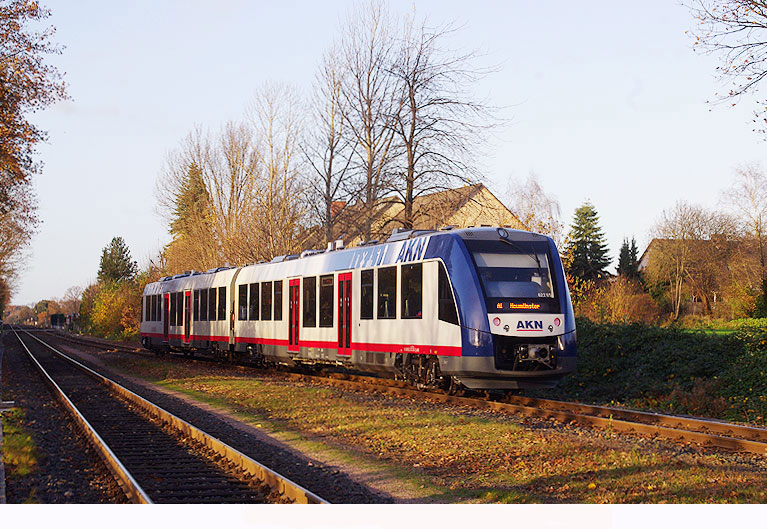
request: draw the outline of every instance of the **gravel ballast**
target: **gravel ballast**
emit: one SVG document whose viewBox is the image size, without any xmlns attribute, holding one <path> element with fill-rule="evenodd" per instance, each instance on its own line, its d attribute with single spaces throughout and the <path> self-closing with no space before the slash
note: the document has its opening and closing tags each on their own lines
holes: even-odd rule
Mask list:
<svg viewBox="0 0 767 529">
<path fill-rule="evenodd" d="M 4 348 L 1 387 L 5 398 L 15 401 L 15 406 L 24 411 L 24 428 L 31 436 L 39 453 L 37 469 L 24 477 L 15 477 L 6 467 L 6 494 L 8 503 L 127 503 L 126 497 L 97 454 L 87 443 L 67 414 L 54 399 L 48 387 L 41 379 L 12 333 L 4 332 L 2 338 Z"/>
</svg>

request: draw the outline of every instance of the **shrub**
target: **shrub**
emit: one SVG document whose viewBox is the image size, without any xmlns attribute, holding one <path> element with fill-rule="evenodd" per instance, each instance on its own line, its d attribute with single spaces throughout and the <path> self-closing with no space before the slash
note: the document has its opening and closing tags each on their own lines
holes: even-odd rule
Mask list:
<svg viewBox="0 0 767 529">
<path fill-rule="evenodd" d="M 107 282 L 90 285 L 83 294 L 83 300 L 81 306 L 81 326 L 84 331 L 93 335 L 116 340 L 133 340 L 138 337 L 140 330 L 141 303 L 144 287 L 149 281 L 148 274 L 142 274 L 135 280 L 126 280 L 114 282 Z"/>
<path fill-rule="evenodd" d="M 617 402 L 662 411 L 706 416 L 764 424 L 767 416 L 767 319 L 748 319 L 730 323 L 735 332 L 716 333 L 672 327 L 664 328 L 639 324 L 600 324 L 578 317 L 578 368 L 575 374 L 565 378 L 555 390 L 547 392 L 548 396 L 602 403 Z"/>
</svg>

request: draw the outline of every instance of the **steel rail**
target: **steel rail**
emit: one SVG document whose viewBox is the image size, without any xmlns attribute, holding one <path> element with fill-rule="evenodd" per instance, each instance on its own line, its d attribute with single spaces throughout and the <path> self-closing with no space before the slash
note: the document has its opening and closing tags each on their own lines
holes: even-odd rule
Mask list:
<svg viewBox="0 0 767 529">
<path fill-rule="evenodd" d="M 121 488 L 133 503 L 150 504 L 154 503 L 106 443 L 43 367 L 34 356 L 18 334 L 16 328 L 12 330 L 36 368 L 48 386 L 52 388 L 54 395 L 70 414 L 113 474 Z"/>
<path fill-rule="evenodd" d="M 611 407 L 518 396 L 511 396 L 508 403 L 485 399 L 452 395 L 437 392 L 416 390 L 402 382 L 360 375 L 326 376 L 281 372 L 281 376 L 293 379 L 311 380 L 348 389 L 366 389 L 389 394 L 432 399 L 441 402 L 516 413 L 529 417 L 544 418 L 567 422 L 575 422 L 581 425 L 628 433 L 652 435 L 672 440 L 694 442 L 713 447 L 749 452 L 763 455 L 767 454 L 767 430 L 759 428 L 720 421 L 670 415 Z M 238 368 L 262 372 L 266 370 L 235 363 Z M 140 354 L 137 350 L 121 346 L 122 351 Z M 202 356 L 198 359 L 183 359 L 192 362 L 208 359 Z"/>
<path fill-rule="evenodd" d="M 295 503 L 310 504 L 328 504 L 326 500 L 258 462 L 225 443 L 167 411 L 152 403 L 142 397 L 58 350 L 31 333 L 26 333 L 61 357 L 87 373 L 116 393 L 151 415 L 170 425 L 175 429 L 186 436 L 194 439 L 242 469 Z"/>
</svg>

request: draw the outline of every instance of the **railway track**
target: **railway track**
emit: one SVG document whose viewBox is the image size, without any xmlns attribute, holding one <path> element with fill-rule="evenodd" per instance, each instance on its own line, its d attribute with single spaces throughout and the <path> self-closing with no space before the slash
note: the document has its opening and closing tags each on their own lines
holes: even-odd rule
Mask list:
<svg viewBox="0 0 767 529">
<path fill-rule="evenodd" d="M 426 398 L 441 402 L 514 413 L 529 417 L 550 419 L 630 434 L 648 435 L 670 440 L 694 443 L 707 447 L 767 455 L 767 429 L 753 427 L 709 419 L 670 415 L 619 408 L 518 396 L 509 396 L 503 401 L 467 396 L 452 395 L 436 392 L 426 392 L 415 389 L 402 382 L 372 377 L 342 374 L 315 375 L 281 372 L 281 376 L 299 380 L 312 381 L 344 388 L 419 398 Z M 86 343 L 126 352 L 139 353 L 138 349 L 88 339 Z M 241 369 L 263 372 L 261 369 L 239 365 Z M 76 341 L 80 338 L 67 337 L 66 339 Z M 201 356 L 200 361 L 213 360 Z"/>
<path fill-rule="evenodd" d="M 38 337 L 22 330 L 23 337 L 14 330 L 14 334 L 59 399 L 73 416 L 114 474 L 127 496 L 136 503 L 327 503 L 321 498 L 173 415 L 72 359 Z"/>
</svg>

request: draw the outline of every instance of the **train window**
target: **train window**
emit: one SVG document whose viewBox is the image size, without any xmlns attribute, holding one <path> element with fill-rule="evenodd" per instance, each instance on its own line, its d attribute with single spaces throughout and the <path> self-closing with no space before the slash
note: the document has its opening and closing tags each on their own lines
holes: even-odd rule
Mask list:
<svg viewBox="0 0 767 529">
<path fill-rule="evenodd" d="M 274 296 L 273 300 L 274 310 L 274 321 L 282 321 L 282 281 L 274 281 Z"/>
<path fill-rule="evenodd" d="M 259 283 L 253 283 L 249 285 L 250 296 L 249 303 L 249 320 L 259 320 Z"/>
<path fill-rule="evenodd" d="M 218 321 L 226 321 L 226 287 L 218 287 Z"/>
<path fill-rule="evenodd" d="M 208 317 L 210 321 L 216 321 L 216 311 L 217 307 L 216 302 L 216 288 L 208 288 Z"/>
<path fill-rule="evenodd" d="M 262 282 L 261 285 L 261 320 L 272 320 L 272 282 Z"/>
<path fill-rule="evenodd" d="M 316 327 L 316 304 L 317 300 L 316 287 L 316 277 L 303 278 L 303 327 Z"/>
<path fill-rule="evenodd" d="M 459 324 L 453 293 L 445 268 L 444 263 L 439 262 L 438 283 L 438 319 L 453 324 Z"/>
<path fill-rule="evenodd" d="M 401 290 L 402 298 L 401 317 L 404 319 L 417 319 L 422 318 L 422 297 L 423 292 L 422 283 L 422 263 L 401 266 Z"/>
<path fill-rule="evenodd" d="M 194 290 L 193 295 L 193 312 L 192 310 L 193 317 L 193 321 L 199 321 L 199 314 L 200 294 L 200 290 Z"/>
<path fill-rule="evenodd" d="M 374 292 L 373 287 L 374 275 L 374 271 L 372 270 L 363 270 L 361 273 L 360 315 L 360 319 L 373 319 Z"/>
<path fill-rule="evenodd" d="M 162 303 L 160 294 L 154 296 L 154 303 L 153 307 L 154 319 L 156 321 L 161 321 L 162 317 L 161 316 L 161 307 Z"/>
<path fill-rule="evenodd" d="M 149 297 L 147 296 L 142 296 L 142 305 L 143 309 L 141 312 L 141 321 L 148 321 L 149 319 Z"/>
<path fill-rule="evenodd" d="M 173 294 L 176 298 L 176 310 L 175 321 L 177 326 L 182 325 L 182 299 L 181 294 L 182 293 L 178 292 Z"/>
<path fill-rule="evenodd" d="M 248 294 L 247 296 L 248 284 L 243 284 L 238 286 L 238 321 L 247 320 Z"/>
<path fill-rule="evenodd" d="M 319 327 L 333 327 L 334 276 L 332 275 L 320 276 L 319 309 Z"/>
<path fill-rule="evenodd" d="M 176 321 L 179 326 L 183 325 L 184 313 L 184 296 L 183 292 L 176 292 L 177 300 L 177 317 Z"/>
<path fill-rule="evenodd" d="M 177 300 L 177 325 L 183 325 L 184 315 L 184 292 L 176 292 Z"/>
<path fill-rule="evenodd" d="M 150 295 L 147 299 L 148 303 L 149 313 L 148 321 L 153 321 L 155 320 L 154 315 L 155 317 L 155 304 L 154 300 L 155 296 L 154 295 Z"/>
<path fill-rule="evenodd" d="M 169 326 L 176 326 L 176 305 L 177 299 L 175 293 L 171 293 L 170 295 Z"/>
<path fill-rule="evenodd" d="M 201 289 L 200 294 L 200 309 L 199 313 L 200 317 L 200 321 L 208 321 L 208 289 Z"/>
<path fill-rule="evenodd" d="M 185 316 L 184 305 L 184 292 L 176 292 L 177 300 L 177 325 L 179 326 L 183 325 L 184 320 Z"/>
<path fill-rule="evenodd" d="M 377 315 L 378 319 L 392 319 L 396 318 L 397 267 L 389 267 L 387 268 L 382 268 L 378 270 L 378 306 Z"/>
</svg>

